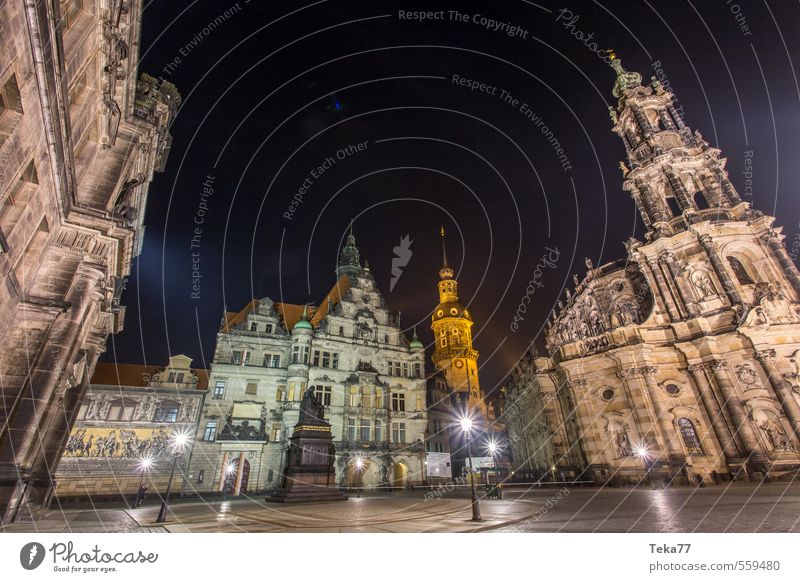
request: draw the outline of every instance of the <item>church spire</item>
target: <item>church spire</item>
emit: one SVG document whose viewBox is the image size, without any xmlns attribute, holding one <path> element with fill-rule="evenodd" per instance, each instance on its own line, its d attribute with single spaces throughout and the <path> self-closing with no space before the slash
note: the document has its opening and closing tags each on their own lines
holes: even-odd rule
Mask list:
<svg viewBox="0 0 800 582">
<path fill-rule="evenodd" d="M 443 266 L 439 271 L 440 278 L 443 280 L 452 279 L 454 275 L 454 270 L 449 266 L 446 253 L 445 236 L 445 231 L 443 226 L 441 226 L 440 231 L 442 243 Z"/>
<path fill-rule="evenodd" d="M 362 273 L 362 269 L 360 261 L 360 254 L 357 247 L 353 231 L 353 223 L 351 219 L 348 236 L 344 245 L 340 253 L 336 271 L 337 277 L 344 275 L 357 276 Z"/>
</svg>

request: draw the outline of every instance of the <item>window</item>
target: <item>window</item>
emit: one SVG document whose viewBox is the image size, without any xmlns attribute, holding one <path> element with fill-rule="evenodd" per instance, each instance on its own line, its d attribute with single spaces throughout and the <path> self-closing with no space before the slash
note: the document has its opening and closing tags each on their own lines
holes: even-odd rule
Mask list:
<svg viewBox="0 0 800 582">
<path fill-rule="evenodd" d="M 153 419 L 154 422 L 165 422 L 172 423 L 177 422 L 179 407 L 179 403 L 172 401 L 162 401 L 157 407 Z"/>
<path fill-rule="evenodd" d="M 409 367 L 408 363 L 404 362 L 402 364 L 402 377 L 407 378 L 409 377 Z"/>
<path fill-rule="evenodd" d="M 386 334 L 384 336 L 384 343 L 388 344 L 389 342 L 389 336 L 390 335 Z"/>
<path fill-rule="evenodd" d="M 294 400 L 295 392 L 295 384 L 294 382 L 290 382 L 288 386 L 288 390 L 287 401 L 292 401 Z"/>
<path fill-rule="evenodd" d="M 422 376 L 422 367 L 420 363 L 414 363 L 414 378 L 421 378 Z"/>
<path fill-rule="evenodd" d="M 215 439 L 218 425 L 217 421 L 213 420 L 207 422 L 203 436 L 203 440 L 209 442 L 213 442 Z"/>
<path fill-rule="evenodd" d="M 665 386 L 665 391 L 671 395 L 676 395 L 680 393 L 680 387 L 675 384 L 671 383 L 670 383 Z"/>
<path fill-rule="evenodd" d="M 203 483 L 204 479 L 204 470 L 199 470 L 197 478 L 197 483 Z"/>
<path fill-rule="evenodd" d="M 687 451 L 690 455 L 695 454 L 703 454 L 703 451 L 693 423 L 688 418 L 681 418 L 677 420 L 677 425 Z"/>
<path fill-rule="evenodd" d="M 392 410 L 395 411 L 405 412 L 405 394 L 399 393 L 395 393 L 391 395 L 392 406 Z"/>
<path fill-rule="evenodd" d="M 363 388 L 362 391 L 362 407 L 367 409 L 372 408 L 372 396 L 369 392 L 367 388 Z"/>
<path fill-rule="evenodd" d="M 343 326 L 339 326 L 339 336 L 344 336 L 344 328 Z"/>
<path fill-rule="evenodd" d="M 397 423 L 392 423 L 392 443 L 406 443 L 406 430 L 404 421 Z"/>
<path fill-rule="evenodd" d="M 176 383 L 182 383 L 184 382 L 185 374 L 183 373 L 178 373 L 176 379 Z"/>
<path fill-rule="evenodd" d="M 382 388 L 375 388 L 375 408 L 385 408 L 386 406 L 384 401 L 383 390 Z"/>
<path fill-rule="evenodd" d="M 267 323 L 265 327 L 265 331 L 268 335 L 269 334 L 273 333 L 274 329 L 274 328 L 273 324 L 269 323 Z"/>
<path fill-rule="evenodd" d="M 263 363 L 264 367 L 275 368 L 280 368 L 280 354 L 265 354 L 264 356 Z"/>
<path fill-rule="evenodd" d="M 315 350 L 313 353 L 312 365 L 316 367 L 331 368 L 338 368 L 338 360 L 339 356 L 338 353 L 334 353 L 326 351 Z"/>
<path fill-rule="evenodd" d="M 111 403 L 105 420 L 112 421 L 131 421 L 132 419 L 136 404 L 135 402 L 128 400 L 120 399 L 122 400 L 116 400 Z"/>
<path fill-rule="evenodd" d="M 60 10 L 62 18 L 62 24 L 65 31 L 71 28 L 80 15 L 83 5 L 83 0 L 60 0 Z"/>
<path fill-rule="evenodd" d="M 321 404 L 325 406 L 331 406 L 332 386 L 315 386 L 315 393 L 317 397 Z"/>
<path fill-rule="evenodd" d="M 32 160 L 25 168 L 11 188 L 8 194 L 4 197 L 0 203 L 0 225 L 6 233 L 9 233 L 20 217 L 31 194 L 35 190 L 35 186 L 38 185 L 38 174 Z"/>
<path fill-rule="evenodd" d="M 359 403 L 358 388 L 354 386 L 349 388 L 348 399 L 347 405 L 352 407 L 356 407 Z"/>
<path fill-rule="evenodd" d="M 297 364 L 301 363 L 304 364 L 308 364 L 309 357 L 308 353 L 308 349 L 306 346 L 302 346 L 294 345 L 292 351 L 292 363 Z"/>
<path fill-rule="evenodd" d="M 447 330 L 444 329 L 440 330 L 440 346 L 442 347 L 446 347 L 447 345 L 446 331 Z"/>
<path fill-rule="evenodd" d="M 167 383 L 174 383 L 175 381 L 175 376 L 174 372 L 170 372 L 168 375 Z"/>
<path fill-rule="evenodd" d="M 270 440 L 273 442 L 278 442 L 281 438 L 281 422 L 273 422 L 270 435 Z"/>
<path fill-rule="evenodd" d="M 374 438 L 376 442 L 380 442 L 382 439 L 382 425 L 381 420 L 375 420 L 374 427 Z"/>
<path fill-rule="evenodd" d="M 249 351 L 245 351 L 244 354 L 244 365 L 249 365 L 250 359 L 250 355 L 251 355 Z"/>
<path fill-rule="evenodd" d="M 69 105 L 72 106 L 77 105 L 83 102 L 83 98 L 89 89 L 93 89 L 95 84 L 95 76 L 96 62 L 94 57 L 77 77 L 68 95 Z"/>
<path fill-rule="evenodd" d="M 604 400 L 609 401 L 613 400 L 615 396 L 615 391 L 611 389 L 607 389 L 603 391 L 601 395 Z"/>
<path fill-rule="evenodd" d="M 246 384 L 246 388 L 245 393 L 249 395 L 256 395 L 257 393 L 257 383 L 253 383 L 251 382 Z"/>
<path fill-rule="evenodd" d="M 368 442 L 370 439 L 370 434 L 371 424 L 369 419 L 362 419 L 360 425 L 360 440 L 363 442 Z"/>
<path fill-rule="evenodd" d="M 348 418 L 347 433 L 347 441 L 356 441 L 356 423 L 355 418 Z"/>
<path fill-rule="evenodd" d="M 268 482 L 272 482 L 274 478 L 274 473 L 273 469 L 269 469 L 268 472 L 267 480 Z"/>
<path fill-rule="evenodd" d="M 213 393 L 213 399 L 222 399 L 224 395 L 225 391 L 225 381 L 219 380 L 215 382 Z"/>
<path fill-rule="evenodd" d="M 738 281 L 742 285 L 750 285 L 755 283 L 753 279 L 749 274 L 740 260 L 730 255 L 727 259 Z"/>
<path fill-rule="evenodd" d="M 400 362 L 394 362 L 390 361 L 388 364 L 388 376 L 400 377 L 402 374 L 403 367 Z"/>
<path fill-rule="evenodd" d="M 258 331 L 258 323 L 256 322 L 251 322 L 250 329 L 250 331 L 254 332 Z"/>
<path fill-rule="evenodd" d="M 240 351 L 233 351 L 232 354 L 232 360 L 231 360 L 234 365 L 241 365 L 242 361 L 242 352 Z"/>
<path fill-rule="evenodd" d="M 0 88 L 0 147 L 12 133 L 20 116 L 24 113 L 22 107 L 19 89 L 17 82 L 16 77 L 13 73 Z"/>
<path fill-rule="evenodd" d="M 81 404 L 81 405 L 78 412 L 77 419 L 78 420 L 84 420 L 86 417 L 88 410 L 88 404 Z"/>
<path fill-rule="evenodd" d="M 285 386 L 278 386 L 276 392 L 276 402 L 283 402 L 285 395 Z"/>
<path fill-rule="evenodd" d="M 420 411 L 425 410 L 425 406 L 424 395 L 423 393 L 417 393 L 416 396 L 416 410 Z"/>
</svg>

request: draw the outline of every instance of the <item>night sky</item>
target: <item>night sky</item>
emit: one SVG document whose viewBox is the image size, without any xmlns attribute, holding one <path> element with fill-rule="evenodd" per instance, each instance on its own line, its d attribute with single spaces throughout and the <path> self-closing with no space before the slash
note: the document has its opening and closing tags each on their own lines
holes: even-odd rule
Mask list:
<svg viewBox="0 0 800 582">
<path fill-rule="evenodd" d="M 779 218 L 791 253 L 799 238 L 798 87 L 800 13 L 795 2 L 649 1 L 537 3 L 520 0 L 472 2 L 279 2 L 207 0 L 148 3 L 142 29 L 140 70 L 176 84 L 184 101 L 171 129 L 174 139 L 166 170 L 150 186 L 143 250 L 122 300 L 127 307 L 125 331 L 110 338 L 105 360 L 163 365 L 170 353 L 191 355 L 197 367 L 209 367 L 222 312 L 239 310 L 254 296 L 295 303 L 319 303 L 334 283 L 336 256 L 352 219 L 357 242 L 393 312 L 402 312 L 401 326 L 430 342 L 430 315 L 438 300 L 436 285 L 441 260 L 440 225 L 445 226 L 448 257 L 457 270 L 462 301 L 472 310 L 483 388 L 491 391 L 533 341 L 542 350 L 544 321 L 574 272 L 583 277 L 585 256 L 598 265 L 624 256 L 623 240 L 642 237 L 643 226 L 628 195 L 621 190 L 623 143 L 609 130 L 614 72 L 595 50 L 614 49 L 627 69 L 640 72 L 646 82 L 655 73 L 674 91 L 687 123 L 724 152 L 733 183 L 754 206 Z M 406 234 L 413 240 L 410 259 L 390 294 L 393 249 Z M 540 283 L 517 330 L 510 326 L 532 278 Z M 421 22 L 409 14 L 418 10 L 441 11 Z M 745 171 L 751 171 L 752 195 L 745 191 Z M 193 269 L 202 276 L 193 298 Z M 560 160 L 553 140 L 564 150 Z"/>
</svg>

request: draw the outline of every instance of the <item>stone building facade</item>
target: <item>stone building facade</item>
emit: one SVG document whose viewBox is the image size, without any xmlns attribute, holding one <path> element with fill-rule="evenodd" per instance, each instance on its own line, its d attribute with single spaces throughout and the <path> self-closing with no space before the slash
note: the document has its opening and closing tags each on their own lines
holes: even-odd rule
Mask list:
<svg viewBox="0 0 800 582">
<path fill-rule="evenodd" d="M 140 484 L 144 484 L 152 494 L 163 494 L 166 490 L 174 459 L 173 437 L 177 434 L 194 436 L 208 383 L 208 370 L 191 368 L 191 359 L 183 354 L 171 358 L 166 367 L 108 363 L 99 363 L 80 406 L 55 478 L 56 484 L 55 495 L 60 503 L 73 498 L 100 500 L 124 498 L 130 500 L 135 494 Z M 182 488 L 193 444 L 191 439 L 180 453 L 172 487 L 177 491 Z"/>
<path fill-rule="evenodd" d="M 601 483 L 635 483 L 652 478 L 677 483 L 788 476 L 800 469 L 800 313 L 800 277 L 787 252 L 776 220 L 743 202 L 724 168 L 722 153 L 686 125 L 674 108 L 674 96 L 654 80 L 650 86 L 642 85 L 640 75 L 623 69 L 618 59 L 613 62 L 617 77 L 613 93 L 619 104 L 610 110 L 614 131 L 624 142 L 629 164 L 621 163 L 625 190 L 630 193 L 646 227 L 645 241 L 628 240 L 627 258 L 597 267 L 587 260 L 588 274 L 559 302 L 546 331 L 548 355 L 528 354 L 510 377 L 506 418 L 511 433 L 524 437 L 513 443 L 515 462 L 542 475 L 552 471 Z"/>
<path fill-rule="evenodd" d="M 363 266 L 351 231 L 339 256 L 336 283 L 318 307 L 274 302 L 268 298 L 254 300 L 239 312 L 226 313 L 218 333 L 207 397 L 204 405 L 189 471 L 194 477 L 194 489 L 199 493 L 245 494 L 273 490 L 281 485 L 289 438 L 298 419 L 300 402 L 307 388 L 312 385 L 325 408 L 325 420 L 331 423 L 336 451 L 335 472 L 340 487 L 404 487 L 425 480 L 425 434 L 427 423 L 423 344 L 415 338 L 410 343 L 398 326 L 397 317 L 391 315 L 367 265 Z"/>
<path fill-rule="evenodd" d="M 170 141 L 168 124 L 181 100 L 172 86 L 144 76 L 137 82 L 139 31 L 142 2 L 115 0 L 65 0 L 48 2 L 0 2 L 0 277 L 0 398 L 0 521 L 8 521 L 47 502 L 53 490 L 51 476 L 55 471 L 80 402 L 109 333 L 121 331 L 124 311 L 119 299 L 134 256 L 138 254 L 142 242 L 144 210 L 149 180 L 163 165 Z"/>
</svg>

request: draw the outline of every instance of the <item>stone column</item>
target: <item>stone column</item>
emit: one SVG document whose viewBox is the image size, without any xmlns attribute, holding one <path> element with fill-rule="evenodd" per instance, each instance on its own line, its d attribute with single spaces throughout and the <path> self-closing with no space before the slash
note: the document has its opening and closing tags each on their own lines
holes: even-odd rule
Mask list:
<svg viewBox="0 0 800 582">
<path fill-rule="evenodd" d="M 736 428 L 736 433 L 739 437 L 743 445 L 745 456 L 763 458 L 758 439 L 750 422 L 749 417 L 739 397 L 727 371 L 729 365 L 723 360 L 712 360 L 709 365 L 724 400 L 724 404 Z"/>
<path fill-rule="evenodd" d="M 742 301 L 737 289 L 722 261 L 710 235 L 704 234 L 699 237 L 700 243 L 708 255 L 717 276 L 721 282 L 728 298 L 732 305 L 740 305 Z"/>
<path fill-rule="evenodd" d="M 656 382 L 656 378 L 657 368 L 653 366 L 646 366 L 638 369 L 639 374 L 644 378 L 645 385 L 656 416 L 655 422 L 664 441 L 669 460 L 685 460 L 686 455 L 678 439 L 678 434 L 676 430 L 666 431 L 661 420 L 671 417 L 671 413 L 666 408 L 660 396 L 661 389 Z"/>
<path fill-rule="evenodd" d="M 702 173 L 700 177 L 704 190 L 704 194 L 705 194 L 710 206 L 728 206 L 728 199 L 723 193 L 718 183 L 714 183 L 713 179 L 709 175 Z"/>
<path fill-rule="evenodd" d="M 658 115 L 663 124 L 666 129 L 675 131 L 677 129 L 675 124 L 668 114 L 666 109 L 662 108 L 659 108 Z"/>
<path fill-rule="evenodd" d="M 671 320 L 674 321 L 679 321 L 682 319 L 681 314 L 676 305 L 670 291 L 667 286 L 662 274 L 659 263 L 653 259 L 647 256 L 646 261 L 654 277 L 658 291 L 662 298 Z"/>
<path fill-rule="evenodd" d="M 645 225 L 648 230 L 651 228 L 652 222 L 650 216 L 649 209 L 646 208 L 641 197 L 641 195 L 636 187 L 632 186 L 631 190 L 631 194 L 636 207 L 640 214 Z"/>
<path fill-rule="evenodd" d="M 789 256 L 783 243 L 776 232 L 772 231 L 763 238 L 778 260 L 784 273 L 798 296 L 800 298 L 800 274 L 795 264 Z"/>
<path fill-rule="evenodd" d="M 767 374 L 770 383 L 781 407 L 794 431 L 796 437 L 800 440 L 800 406 L 794 396 L 793 391 L 790 385 L 782 376 L 775 365 L 776 351 L 771 349 L 756 352 L 755 356 Z"/>
<path fill-rule="evenodd" d="M 658 257 L 667 267 L 667 269 L 676 285 L 680 297 L 682 302 L 690 316 L 697 317 L 700 313 L 699 307 L 694 300 L 685 280 L 682 276 L 679 268 L 676 263 L 674 253 L 670 251 L 666 251 Z"/>
<path fill-rule="evenodd" d="M 707 374 L 709 363 L 691 364 L 688 368 L 710 420 L 713 431 L 722 449 L 726 459 L 733 459 L 744 456 L 740 452 L 728 426 Z"/>
<path fill-rule="evenodd" d="M 665 170 L 665 174 L 676 200 L 683 211 L 696 209 L 694 201 L 690 199 L 689 194 L 681 180 L 677 176 L 671 167 L 667 167 Z"/>
<path fill-rule="evenodd" d="M 731 204 L 735 206 L 742 202 L 742 201 L 729 179 L 726 172 L 720 167 L 716 167 L 714 171 L 725 195 Z"/>
<path fill-rule="evenodd" d="M 653 223 L 667 221 L 672 217 L 668 208 L 657 196 L 649 185 L 637 181 L 636 186 L 640 192 L 646 208 L 648 209 Z"/>
<path fill-rule="evenodd" d="M 681 117 L 677 112 L 672 102 L 669 102 L 666 107 L 672 118 L 673 118 L 678 129 L 683 129 L 686 127 Z"/>
</svg>

